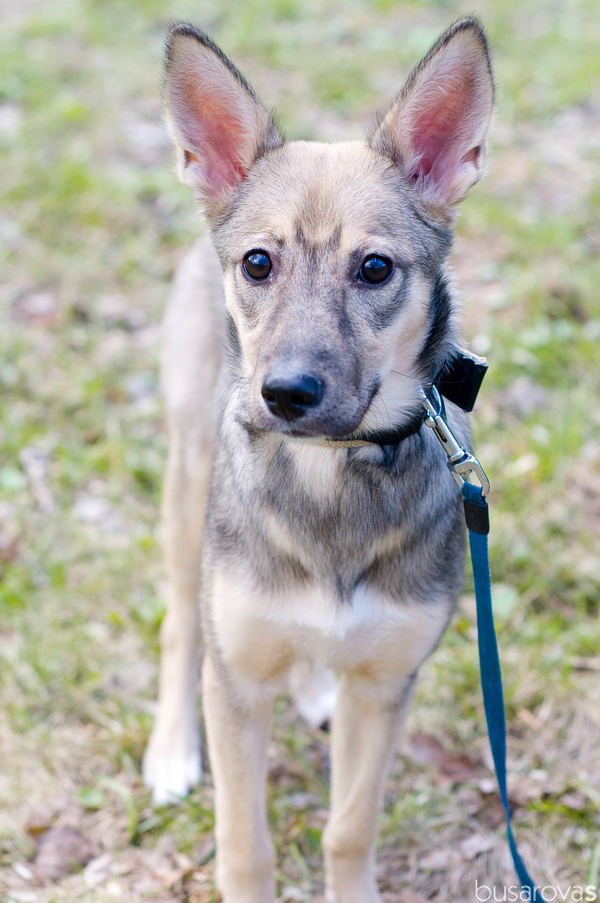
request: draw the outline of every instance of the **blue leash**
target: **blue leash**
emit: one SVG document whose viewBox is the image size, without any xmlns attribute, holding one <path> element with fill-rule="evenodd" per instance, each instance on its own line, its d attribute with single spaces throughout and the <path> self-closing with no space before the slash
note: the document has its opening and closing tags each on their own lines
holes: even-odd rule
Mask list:
<svg viewBox="0 0 600 903">
<path fill-rule="evenodd" d="M 488 550 L 489 515 L 487 502 L 480 487 L 466 481 L 461 484 L 468 530 L 476 598 L 478 640 L 481 680 L 488 734 L 506 821 L 508 841 L 515 869 L 522 888 L 530 891 L 530 901 L 540 900 L 536 888 L 519 854 L 512 831 L 506 781 L 506 726 L 501 671 L 494 624 L 491 591 L 491 581 Z"/>
<path fill-rule="evenodd" d="M 442 398 L 434 386 L 426 391 L 421 388 L 420 393 L 426 412 L 425 425 L 433 429 L 448 457 L 448 465 L 460 486 L 463 497 L 466 523 L 468 528 L 476 597 L 478 640 L 481 679 L 487 727 L 507 828 L 508 841 L 515 869 L 523 890 L 529 890 L 529 901 L 539 901 L 541 897 L 519 854 L 512 831 L 506 781 L 506 723 L 500 664 L 493 617 L 490 568 L 488 551 L 489 513 L 486 497 L 490 489 L 489 481 L 479 461 L 462 447 L 448 425 Z M 473 472 L 481 484 L 477 486 L 468 482 L 467 478 Z"/>
</svg>

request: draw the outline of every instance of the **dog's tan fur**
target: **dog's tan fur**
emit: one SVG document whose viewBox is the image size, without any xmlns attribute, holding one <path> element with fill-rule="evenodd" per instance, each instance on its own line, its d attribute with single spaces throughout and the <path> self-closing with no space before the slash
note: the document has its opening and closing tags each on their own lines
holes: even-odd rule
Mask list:
<svg viewBox="0 0 600 903">
<path fill-rule="evenodd" d="M 492 84 L 484 36 L 478 23 L 464 19 L 449 30 L 417 68 L 367 144 L 284 143 L 273 122 L 240 75 L 207 38 L 186 25 L 173 28 L 168 45 L 165 94 L 170 126 L 178 148 L 179 175 L 204 207 L 212 235 L 197 244 L 180 269 L 166 316 L 164 368 L 170 447 L 163 511 L 170 596 L 162 634 L 159 713 L 143 767 L 158 802 L 183 794 L 201 778 L 194 694 L 200 645 L 199 564 L 202 553 L 202 630 L 207 650 L 203 668 L 204 709 L 215 788 L 219 886 L 226 903 L 272 903 L 275 897 L 274 858 L 267 828 L 264 795 L 271 703 L 290 670 L 302 705 L 315 722 L 329 714 L 335 695 L 329 672 L 342 674 L 332 730 L 331 816 L 324 835 L 328 901 L 332 903 L 376 903 L 375 848 L 378 815 L 388 764 L 408 709 L 418 668 L 440 639 L 460 590 L 464 537 L 457 492 L 431 437 L 420 432 L 396 446 L 352 447 L 353 438 L 408 424 L 419 406 L 418 384 L 431 382 L 455 349 L 452 304 L 444 274 L 454 207 L 482 175 L 492 102 Z M 265 388 L 275 373 L 295 382 L 307 372 L 324 393 L 288 418 L 267 401 Z M 376 286 L 365 283 L 361 262 L 374 255 L 394 263 L 388 279 Z M 272 266 L 265 279 L 250 278 L 244 261 L 256 248 Z M 449 418 L 459 436 L 469 435 L 465 416 L 450 405 Z M 319 707 L 318 684 L 326 681 L 327 703 Z"/>
</svg>

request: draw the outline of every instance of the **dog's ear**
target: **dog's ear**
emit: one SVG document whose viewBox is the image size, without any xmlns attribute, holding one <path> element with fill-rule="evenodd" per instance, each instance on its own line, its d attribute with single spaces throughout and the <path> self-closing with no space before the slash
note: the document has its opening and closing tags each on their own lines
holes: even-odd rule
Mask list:
<svg viewBox="0 0 600 903">
<path fill-rule="evenodd" d="M 373 149 L 393 159 L 413 184 L 426 204 L 446 210 L 464 198 L 470 189 L 484 174 L 487 136 L 492 118 L 494 88 L 486 40 L 482 27 L 474 18 L 464 18 L 448 29 L 412 73 L 400 94 L 380 123 L 369 142 Z"/>
<path fill-rule="evenodd" d="M 253 164 L 264 152 L 282 145 L 282 139 L 273 121 L 243 77 L 207 36 L 189 25 L 181 24 L 172 27 L 167 41 L 164 96 L 169 126 L 177 146 L 179 177 L 207 209 L 207 214 L 215 213 L 230 200 Z"/>
</svg>

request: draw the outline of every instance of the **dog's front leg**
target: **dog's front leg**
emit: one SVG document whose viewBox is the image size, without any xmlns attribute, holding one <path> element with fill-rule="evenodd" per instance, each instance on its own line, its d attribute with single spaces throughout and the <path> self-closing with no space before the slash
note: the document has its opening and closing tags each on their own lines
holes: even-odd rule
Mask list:
<svg viewBox="0 0 600 903">
<path fill-rule="evenodd" d="M 153 802 L 159 804 L 176 801 L 199 783 L 201 776 L 201 755 L 197 708 L 198 662 L 201 650 L 200 614 L 198 597 L 199 585 L 200 554 L 209 478 L 210 454 L 199 441 L 183 443 L 181 431 L 171 427 L 171 444 L 163 497 L 163 521 L 168 583 L 168 610 L 161 627 L 161 651 L 157 719 L 144 757 L 143 770 L 145 784 L 153 788 Z"/>
<path fill-rule="evenodd" d="M 352 673 L 347 673 L 342 678 L 332 732 L 332 764 L 331 815 L 324 834 L 327 903 L 380 903 L 375 873 L 375 851 L 378 817 L 385 781 L 394 747 L 408 712 L 413 693 L 414 677 L 402 677 L 391 683 L 382 684 Z"/>
<path fill-rule="evenodd" d="M 266 752 L 270 734 L 272 701 L 259 692 L 248 694 L 250 681 L 244 681 L 243 695 L 246 702 L 241 705 L 230 673 L 225 676 L 214 665 L 208 652 L 203 669 L 203 691 L 204 711 L 211 765 L 215 786 L 216 841 L 217 847 L 217 881 L 225 903 L 271 903 L 275 900 L 274 853 L 268 830 L 266 814 Z"/>
</svg>

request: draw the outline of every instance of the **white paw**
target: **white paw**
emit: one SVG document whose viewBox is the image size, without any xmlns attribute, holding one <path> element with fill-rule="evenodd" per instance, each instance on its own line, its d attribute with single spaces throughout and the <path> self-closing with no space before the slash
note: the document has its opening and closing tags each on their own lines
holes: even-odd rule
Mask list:
<svg viewBox="0 0 600 903">
<path fill-rule="evenodd" d="M 329 669 L 319 666 L 315 666 L 307 662 L 298 662 L 293 667 L 290 674 L 290 686 L 295 704 L 299 713 L 311 727 L 318 727 L 329 723 L 333 716 L 337 700 L 338 690 L 338 683 L 334 673 Z"/>
<path fill-rule="evenodd" d="M 158 743 L 152 736 L 144 756 L 142 771 L 144 784 L 152 789 L 152 801 L 154 805 L 164 805 L 178 802 L 200 783 L 202 776 L 202 765 L 199 739 L 185 751 L 180 750 L 183 744 L 177 744 L 179 750 L 172 744 Z"/>
</svg>

